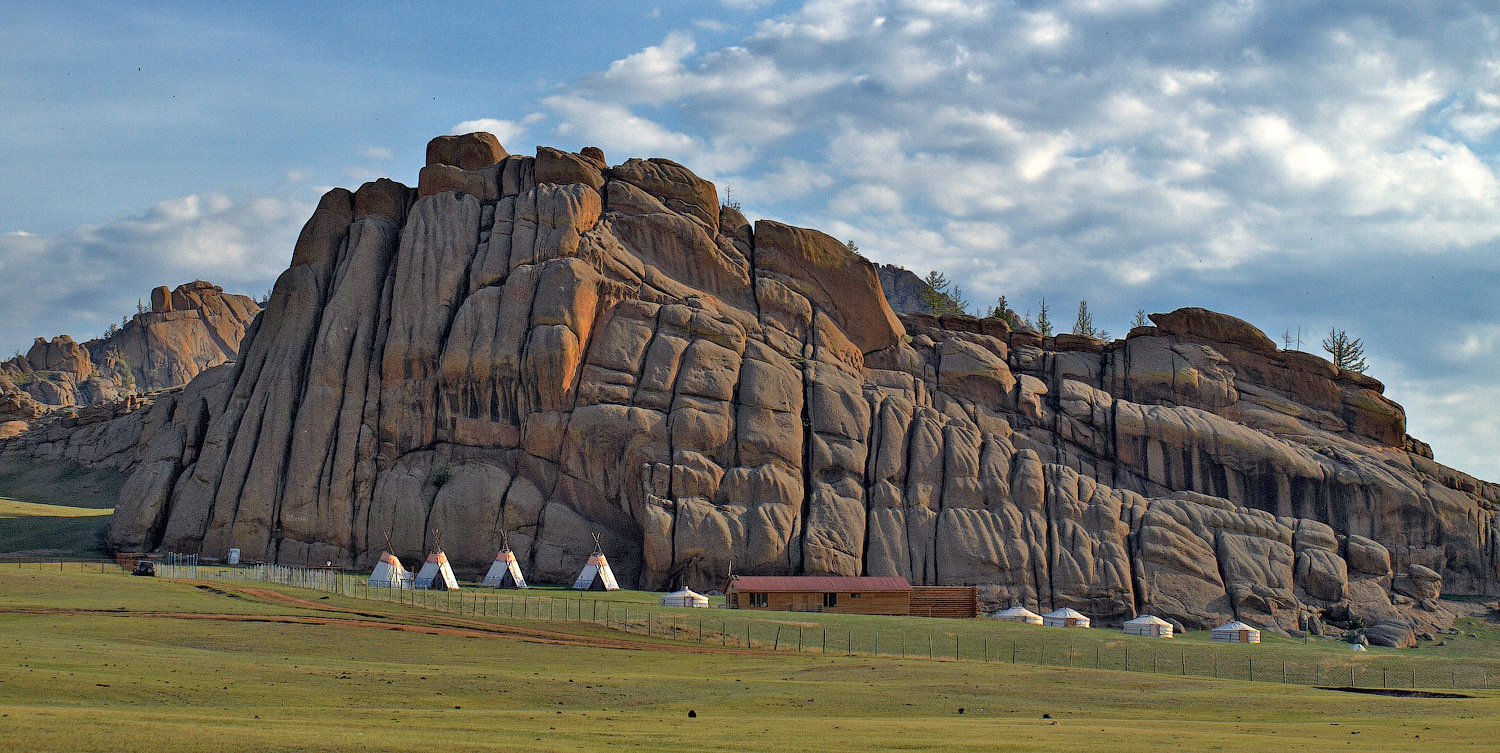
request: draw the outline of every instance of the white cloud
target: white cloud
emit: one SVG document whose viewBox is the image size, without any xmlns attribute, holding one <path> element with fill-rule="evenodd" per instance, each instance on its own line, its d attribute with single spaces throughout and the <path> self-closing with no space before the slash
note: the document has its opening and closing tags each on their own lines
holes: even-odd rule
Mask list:
<svg viewBox="0 0 1500 753">
<path fill-rule="evenodd" d="M 314 197 L 301 194 L 232 199 L 220 193 L 190 195 L 165 201 L 141 213 L 67 231 L 48 234 L 8 233 L 0 237 L 0 353 L 23 347 L 38 335 L 70 334 L 80 341 L 98 336 L 108 324 L 133 311 L 136 300 L 147 296 L 152 287 L 206 279 L 234 292 L 255 295 L 263 293 L 286 266 L 299 229 L 315 205 Z"/>
<path fill-rule="evenodd" d="M 1500 20 L 1458 6 L 1419 12 L 1399 6 L 1285 8 L 1252 2 L 1184 3 L 1173 0 L 1054 0 L 1017 4 L 954 0 L 808 0 L 731 46 L 709 50 L 681 31 L 620 60 L 547 100 L 568 132 L 611 141 L 626 152 L 663 154 L 732 184 L 751 209 L 854 239 L 873 258 L 962 277 L 972 301 L 1003 293 L 1024 304 L 1094 296 L 1100 319 L 1120 331 L 1134 310 L 1204 304 L 1265 321 L 1266 328 L 1331 321 L 1359 326 L 1378 364 L 1410 369 L 1497 368 L 1500 356 L 1486 326 L 1500 327 L 1500 304 L 1475 291 L 1459 314 L 1437 286 L 1500 284 L 1500 161 L 1493 138 L 1500 129 L 1500 66 L 1492 52 Z M 1410 308 L 1475 333 L 1442 353 L 1399 330 Z M 1423 405 L 1442 412 L 1448 403 L 1433 398 Z"/>
<path fill-rule="evenodd" d="M 508 145 L 518 141 L 527 132 L 527 121 L 521 121 L 487 118 L 481 118 L 461 122 L 455 125 L 449 130 L 450 134 L 458 135 L 477 132 L 488 132 L 495 136 L 502 145 Z"/>
<path fill-rule="evenodd" d="M 393 152 L 389 147 L 373 146 L 367 146 L 362 152 L 363 156 L 369 159 L 384 161 L 388 161 L 393 159 Z"/>
</svg>

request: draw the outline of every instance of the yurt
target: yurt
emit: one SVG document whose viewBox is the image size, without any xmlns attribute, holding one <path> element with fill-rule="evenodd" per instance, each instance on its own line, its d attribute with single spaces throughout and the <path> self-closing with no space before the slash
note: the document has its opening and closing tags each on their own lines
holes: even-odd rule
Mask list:
<svg viewBox="0 0 1500 753">
<path fill-rule="evenodd" d="M 436 549 L 428 557 L 415 579 L 414 586 L 418 589 L 445 590 L 456 590 L 460 588 L 444 552 L 440 549 Z"/>
<path fill-rule="evenodd" d="M 993 618 L 1008 621 L 1036 625 L 1042 625 L 1044 621 L 1042 616 L 1022 606 L 1013 606 L 1007 609 L 989 615 Z"/>
<path fill-rule="evenodd" d="M 667 607 L 707 608 L 709 604 L 708 598 L 689 589 L 685 588 L 678 591 L 663 595 L 660 599 L 660 606 Z"/>
<path fill-rule="evenodd" d="M 1124 623 L 1123 630 L 1124 634 L 1131 635 L 1165 638 L 1173 638 L 1173 627 L 1171 623 L 1151 615 L 1141 615 Z"/>
<path fill-rule="evenodd" d="M 1242 622 L 1232 621 L 1211 630 L 1211 641 L 1218 642 L 1260 643 L 1261 638 L 1259 630 Z"/>
<path fill-rule="evenodd" d="M 594 537 L 595 543 L 595 549 L 573 584 L 571 589 L 578 590 L 608 591 L 620 589 L 600 545 L 597 533 Z"/>
<path fill-rule="evenodd" d="M 409 588 L 412 584 L 412 573 L 404 568 L 398 558 L 389 551 L 383 551 L 369 578 L 369 586 L 373 588 Z"/>
<path fill-rule="evenodd" d="M 521 571 L 516 557 L 507 544 L 499 551 L 481 584 L 486 587 L 523 589 L 528 588 Z"/>
<path fill-rule="evenodd" d="M 1043 615 L 1043 624 L 1047 626 L 1089 628 L 1090 624 L 1089 618 L 1074 609 L 1068 608 L 1062 608 Z"/>
</svg>

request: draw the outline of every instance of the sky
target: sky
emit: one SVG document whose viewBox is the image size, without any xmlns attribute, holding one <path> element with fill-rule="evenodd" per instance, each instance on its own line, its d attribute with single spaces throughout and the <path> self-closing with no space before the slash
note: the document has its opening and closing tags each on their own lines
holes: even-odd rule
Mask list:
<svg viewBox="0 0 1500 753">
<path fill-rule="evenodd" d="M 0 7 L 0 353 L 26 349 L 36 335 L 98 336 L 157 286 L 205 278 L 241 294 L 262 295 L 286 265 L 297 233 L 323 191 L 386 176 L 414 185 L 430 137 L 488 129 L 513 153 L 601 146 L 612 165 L 633 157 L 671 157 L 713 181 L 751 216 L 815 227 L 853 242 L 874 261 L 945 273 L 981 314 L 1002 294 L 1018 312 L 1035 315 L 1045 299 L 1052 320 L 1068 327 L 1082 299 L 1101 328 L 1122 337 L 1135 314 L 1195 305 L 1236 315 L 1313 353 L 1334 326 L 1362 339 L 1371 373 L 1407 411 L 1410 434 L 1433 444 L 1439 460 L 1489 480 L 1500 474 L 1500 67 L 1500 13 L 1490 3 L 1297 0 L 741 0 L 446 3 L 81 3 L 12 0 Z"/>
</svg>

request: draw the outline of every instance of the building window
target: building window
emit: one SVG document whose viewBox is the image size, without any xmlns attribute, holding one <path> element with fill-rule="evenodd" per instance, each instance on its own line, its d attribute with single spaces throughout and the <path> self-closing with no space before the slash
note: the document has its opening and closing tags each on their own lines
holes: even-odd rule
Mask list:
<svg viewBox="0 0 1500 753">
<path fill-rule="evenodd" d="M 751 593 L 749 596 L 749 606 L 753 608 L 756 607 L 768 607 L 768 594 L 764 593 Z"/>
<path fill-rule="evenodd" d="M 861 597 L 861 593 L 851 593 L 850 596 L 851 599 L 857 599 Z"/>
<path fill-rule="evenodd" d="M 823 606 L 825 609 L 830 608 L 835 608 L 837 605 L 837 593 L 825 593 L 823 596 Z"/>
</svg>

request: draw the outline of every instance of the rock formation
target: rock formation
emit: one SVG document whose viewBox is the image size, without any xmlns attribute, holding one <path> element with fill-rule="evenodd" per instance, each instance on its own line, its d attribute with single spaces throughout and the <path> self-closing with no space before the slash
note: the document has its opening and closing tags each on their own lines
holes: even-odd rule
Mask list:
<svg viewBox="0 0 1500 753">
<path fill-rule="evenodd" d="M 1500 585 L 1494 507 L 1500 488 L 1438 465 L 1405 431 L 1403 412 L 1372 378 L 1339 370 L 1318 356 L 1280 349 L 1248 322 L 1196 308 L 1161 314 L 1116 342 L 1014 331 L 998 320 L 894 313 L 875 266 L 824 233 L 746 217 L 719 203 L 714 186 L 670 160 L 634 160 L 608 168 L 598 150 L 510 155 L 491 137 L 465 136 L 435 141 L 416 190 L 386 179 L 324 195 L 237 360 L 110 422 L 116 451 L 90 455 L 132 470 L 109 534 L 116 548 L 220 552 L 234 545 L 249 559 L 369 566 L 389 535 L 402 555 L 419 556 L 437 530 L 454 565 L 475 574 L 488 564 L 503 530 L 534 580 L 562 582 L 576 571 L 599 531 L 622 583 L 647 588 L 720 586 L 727 572 L 901 575 L 916 583 L 979 583 L 991 603 L 1078 608 L 1106 624 L 1150 612 L 1199 628 L 1236 618 L 1278 631 L 1365 622 L 1373 640 L 1405 645 L 1418 626 L 1442 624 L 1441 591 L 1494 593 Z M 51 440 L 12 439 L 6 452 L 85 454 L 60 426 Z"/>
<path fill-rule="evenodd" d="M 80 344 L 65 334 L 50 340 L 38 337 L 28 352 L 0 363 L 0 418 L 25 413 L 36 415 L 59 406 L 84 406 L 117 401 L 127 396 L 183 385 L 204 370 L 233 359 L 246 329 L 261 307 L 250 297 L 224 293 L 222 288 L 203 281 L 195 281 L 170 290 L 164 286 L 151 291 L 151 310 L 138 313 L 107 336 Z"/>
<path fill-rule="evenodd" d="M 927 313 L 928 309 L 921 296 L 930 290 L 921 277 L 911 271 L 897 265 L 881 264 L 877 268 L 883 294 L 891 308 L 899 314 L 912 314 Z"/>
</svg>

